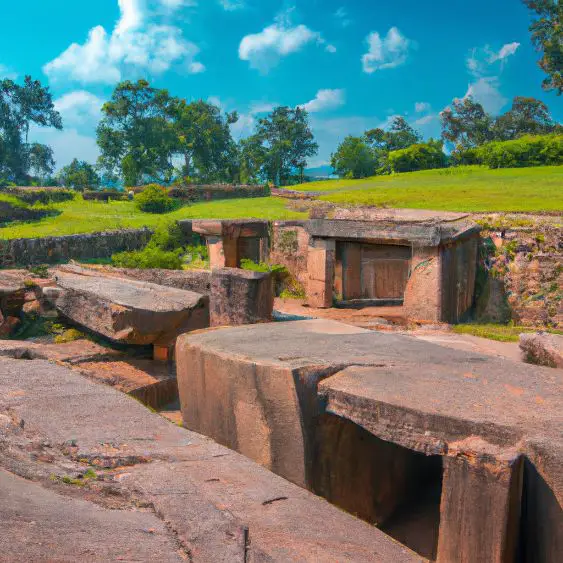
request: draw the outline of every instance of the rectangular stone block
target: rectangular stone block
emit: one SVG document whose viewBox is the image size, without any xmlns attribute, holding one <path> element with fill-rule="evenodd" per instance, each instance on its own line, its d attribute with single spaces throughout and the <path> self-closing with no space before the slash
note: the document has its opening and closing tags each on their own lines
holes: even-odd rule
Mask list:
<svg viewBox="0 0 563 563">
<path fill-rule="evenodd" d="M 271 274 L 230 268 L 214 269 L 212 273 L 211 302 L 211 326 L 224 326 L 252 324 L 270 322 L 272 318 L 274 298 L 273 278 Z"/>
</svg>

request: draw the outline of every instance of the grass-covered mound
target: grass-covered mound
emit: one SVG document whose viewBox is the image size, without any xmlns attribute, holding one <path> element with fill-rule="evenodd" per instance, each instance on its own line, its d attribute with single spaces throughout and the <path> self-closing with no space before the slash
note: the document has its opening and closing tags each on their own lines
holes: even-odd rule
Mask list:
<svg viewBox="0 0 563 563">
<path fill-rule="evenodd" d="M 360 180 L 334 180 L 308 183 L 291 187 L 292 190 L 322 192 L 320 199 L 345 206 L 352 205 L 377 206 L 475 212 L 501 211 L 520 212 L 563 211 L 563 166 L 551 166 L 492 170 L 482 166 L 464 166 L 460 167 L 372 177 Z"/>
</svg>

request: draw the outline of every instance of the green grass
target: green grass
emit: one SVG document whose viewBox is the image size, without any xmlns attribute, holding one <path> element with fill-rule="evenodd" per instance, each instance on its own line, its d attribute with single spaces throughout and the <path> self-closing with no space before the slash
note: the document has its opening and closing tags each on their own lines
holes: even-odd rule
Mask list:
<svg viewBox="0 0 563 563">
<path fill-rule="evenodd" d="M 374 177 L 361 180 L 340 180 L 316 182 L 293 186 L 291 190 L 325 192 L 320 198 L 344 206 L 373 206 L 479 212 L 498 211 L 512 212 L 563 211 L 563 166 L 491 170 L 485 167 L 469 166 Z"/>
<path fill-rule="evenodd" d="M 52 208 L 59 210 L 61 214 L 55 217 L 48 217 L 37 222 L 23 223 L 0 228 L 0 239 L 34 238 L 106 231 L 127 228 L 156 227 L 169 224 L 174 221 L 184 219 L 208 218 L 212 219 L 261 218 L 273 220 L 306 218 L 306 214 L 293 211 L 286 208 L 286 201 L 274 197 L 238 199 L 198 203 L 183 207 L 173 212 L 161 215 L 145 213 L 138 210 L 133 202 L 128 201 L 107 203 L 91 201 L 85 201 L 79 196 L 75 200 L 51 205 Z"/>
<path fill-rule="evenodd" d="M 453 327 L 453 332 L 459 334 L 465 334 L 502 342 L 518 342 L 520 333 L 532 333 L 537 331 L 537 329 L 522 326 L 487 324 L 460 324 Z M 563 331 L 549 329 L 546 331 L 555 334 L 563 334 Z"/>
</svg>

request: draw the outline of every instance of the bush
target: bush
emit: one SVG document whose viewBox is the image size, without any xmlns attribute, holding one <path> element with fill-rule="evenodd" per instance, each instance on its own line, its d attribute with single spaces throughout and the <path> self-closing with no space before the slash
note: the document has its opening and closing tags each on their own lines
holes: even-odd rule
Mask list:
<svg viewBox="0 0 563 563">
<path fill-rule="evenodd" d="M 447 163 L 447 158 L 443 151 L 443 142 L 431 140 L 427 143 L 421 143 L 412 145 L 408 148 L 395 151 L 391 151 L 388 155 L 388 162 L 390 167 L 393 172 L 398 173 L 409 172 L 421 170 L 441 168 L 445 167 Z"/>
<path fill-rule="evenodd" d="M 169 197 L 165 188 L 156 184 L 152 184 L 145 187 L 143 191 L 134 197 L 137 208 L 144 212 L 159 214 L 170 212 L 177 208 L 178 205 L 176 201 Z"/>
<path fill-rule="evenodd" d="M 186 251 L 183 247 L 185 237 L 177 222 L 175 222 L 170 225 L 165 227 L 161 227 L 156 230 L 148 244 L 143 250 L 139 251 L 117 253 L 112 256 L 112 264 L 117 267 L 139 269 L 162 269 L 177 270 L 182 269 L 183 262 L 182 257 Z"/>
<path fill-rule="evenodd" d="M 129 252 L 123 252 L 112 255 L 112 264 L 117 267 L 137 269 L 159 269 L 178 270 L 182 269 L 181 251 L 168 251 L 162 250 L 156 247 L 148 246 L 141 251 Z"/>
<path fill-rule="evenodd" d="M 484 164 L 490 168 L 504 168 L 527 167 L 549 165 L 563 165 L 563 135 L 552 135 L 536 136 L 528 135 L 514 140 L 488 143 L 478 147 L 475 151 L 480 164 Z"/>
</svg>

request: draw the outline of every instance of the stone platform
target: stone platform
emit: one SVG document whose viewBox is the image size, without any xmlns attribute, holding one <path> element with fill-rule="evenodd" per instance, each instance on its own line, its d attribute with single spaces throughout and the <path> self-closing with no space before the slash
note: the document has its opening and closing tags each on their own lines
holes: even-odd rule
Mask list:
<svg viewBox="0 0 563 563">
<path fill-rule="evenodd" d="M 221 562 L 373 562 L 413 563 L 422 559 L 372 527 L 207 438 L 181 428 L 152 413 L 137 402 L 115 390 L 93 382 L 65 368 L 47 362 L 0 358 L 0 537 L 2 561 L 107 561 L 111 560 Z"/>
<path fill-rule="evenodd" d="M 526 560 L 540 553 L 539 561 L 555 561 L 563 546 L 563 504 L 562 381 L 560 372 L 438 346 L 403 335 L 376 333 L 331 321 L 315 320 L 204 331 L 182 336 L 177 343 L 178 378 L 184 425 L 240 452 L 286 478 L 321 495 L 349 511 L 375 524 L 428 558 L 447 563 L 454 561 L 513 561 L 519 553 Z"/>
</svg>

